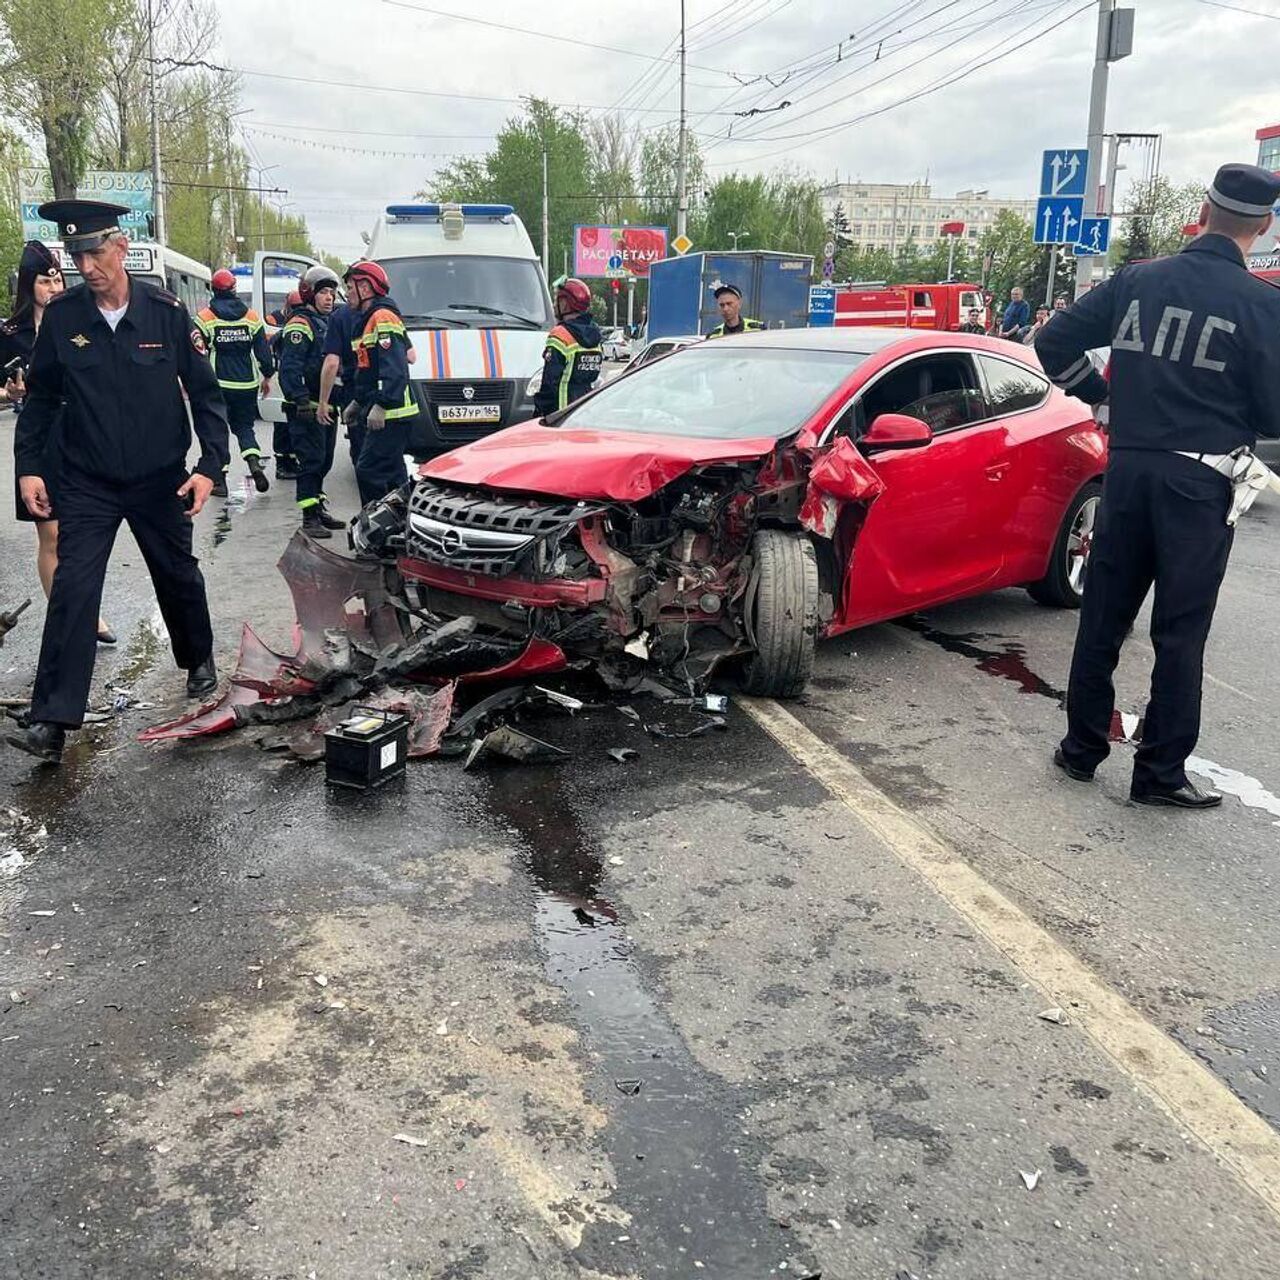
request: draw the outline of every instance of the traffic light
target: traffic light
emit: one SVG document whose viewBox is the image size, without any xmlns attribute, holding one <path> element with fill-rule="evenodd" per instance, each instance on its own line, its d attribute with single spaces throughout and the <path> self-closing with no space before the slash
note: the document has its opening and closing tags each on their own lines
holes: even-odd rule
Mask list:
<svg viewBox="0 0 1280 1280">
<path fill-rule="evenodd" d="M 620 293 L 620 283 L 617 279 L 613 279 L 610 283 L 611 292 L 615 294 Z"/>
</svg>

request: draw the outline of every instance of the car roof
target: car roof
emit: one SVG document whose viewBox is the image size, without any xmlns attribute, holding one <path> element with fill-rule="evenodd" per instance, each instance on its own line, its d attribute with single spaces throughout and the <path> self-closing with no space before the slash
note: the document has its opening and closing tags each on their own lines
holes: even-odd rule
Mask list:
<svg viewBox="0 0 1280 1280">
<path fill-rule="evenodd" d="M 1035 365 L 1033 348 L 986 336 L 939 330 L 868 326 L 773 329 L 745 334 L 726 335 L 716 340 L 716 345 L 749 345 L 762 348 L 842 353 L 871 356 L 899 344 L 903 353 L 942 346 L 952 349 L 960 347 L 1001 355 Z"/>
</svg>

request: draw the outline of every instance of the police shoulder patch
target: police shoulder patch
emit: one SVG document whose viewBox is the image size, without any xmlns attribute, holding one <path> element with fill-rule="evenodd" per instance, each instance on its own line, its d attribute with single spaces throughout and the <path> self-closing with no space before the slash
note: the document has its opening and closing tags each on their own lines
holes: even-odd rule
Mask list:
<svg viewBox="0 0 1280 1280">
<path fill-rule="evenodd" d="M 174 307 L 180 307 L 183 305 L 180 298 L 169 291 L 161 287 L 152 285 L 151 289 L 157 299 Z"/>
<path fill-rule="evenodd" d="M 193 327 L 190 332 L 189 337 L 193 348 L 202 356 L 208 354 L 206 342 L 203 332 L 197 327 Z"/>
<path fill-rule="evenodd" d="M 388 335 L 384 335 L 379 339 L 378 344 L 382 349 L 389 349 L 392 344 L 392 338 Z"/>
</svg>

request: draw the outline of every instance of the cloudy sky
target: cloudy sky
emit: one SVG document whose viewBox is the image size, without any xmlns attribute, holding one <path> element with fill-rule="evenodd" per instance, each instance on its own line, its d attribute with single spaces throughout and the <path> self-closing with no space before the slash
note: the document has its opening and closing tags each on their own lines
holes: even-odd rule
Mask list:
<svg viewBox="0 0 1280 1280">
<path fill-rule="evenodd" d="M 306 215 L 315 241 L 331 252 L 353 257 L 380 207 L 420 190 L 447 154 L 481 153 L 524 94 L 601 111 L 618 107 L 637 133 L 675 121 L 679 96 L 672 51 L 679 27 L 680 0 L 606 0 L 566 9 L 504 0 L 221 0 L 223 62 L 242 71 L 243 136 L 292 210 Z M 937 195 L 975 186 L 1006 196 L 1033 196 L 1042 148 L 1084 144 L 1097 6 L 1070 0 L 688 0 L 690 116 L 713 174 L 790 167 L 820 176 L 882 181 L 930 180 Z M 1137 10 L 1134 55 L 1112 67 L 1108 130 L 1163 134 L 1161 170 L 1176 181 L 1205 179 L 1224 160 L 1254 160 L 1256 128 L 1280 121 L 1274 51 L 1280 46 L 1280 0 L 1229 0 L 1268 19 L 1195 0 L 1129 0 Z M 451 13 L 562 37 L 557 41 L 443 17 Z M 790 100 L 789 108 L 747 118 L 733 114 Z"/>
</svg>

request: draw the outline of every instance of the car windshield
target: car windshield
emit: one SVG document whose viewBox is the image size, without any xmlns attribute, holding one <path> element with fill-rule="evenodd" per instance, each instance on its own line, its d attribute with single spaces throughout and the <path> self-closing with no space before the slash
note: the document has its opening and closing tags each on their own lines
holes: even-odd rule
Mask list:
<svg viewBox="0 0 1280 1280">
<path fill-rule="evenodd" d="M 439 321 L 451 327 L 488 328 L 550 328 L 553 322 L 540 266 L 536 261 L 488 256 L 441 256 L 387 259 L 381 262 L 389 277 L 391 294 L 408 322 L 417 319 Z"/>
<path fill-rule="evenodd" d="M 614 382 L 557 421 L 558 425 L 606 430 L 709 438 L 784 437 L 797 431 L 858 364 L 867 358 L 865 353 L 781 349 L 714 341 L 681 351 Z"/>
</svg>

